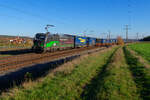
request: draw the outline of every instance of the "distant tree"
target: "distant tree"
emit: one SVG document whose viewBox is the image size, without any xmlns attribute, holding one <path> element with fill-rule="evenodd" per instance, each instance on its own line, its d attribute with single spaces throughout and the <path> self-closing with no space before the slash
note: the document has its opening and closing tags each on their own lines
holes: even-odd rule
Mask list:
<svg viewBox="0 0 150 100">
<path fill-rule="evenodd" d="M 124 45 L 124 43 L 123 39 L 119 36 L 117 38 L 117 44 L 120 45 Z"/>
<path fill-rule="evenodd" d="M 144 41 L 150 41 L 150 36 L 146 36 L 148 37 L 144 37 L 143 40 Z"/>
</svg>

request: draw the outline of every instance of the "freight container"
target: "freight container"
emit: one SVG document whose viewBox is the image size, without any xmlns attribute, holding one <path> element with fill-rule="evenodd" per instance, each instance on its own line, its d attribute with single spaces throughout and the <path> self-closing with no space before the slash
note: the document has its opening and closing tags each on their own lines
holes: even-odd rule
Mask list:
<svg viewBox="0 0 150 100">
<path fill-rule="evenodd" d="M 76 36 L 75 37 L 75 47 L 83 47 L 87 46 L 87 38 L 86 37 Z"/>
<path fill-rule="evenodd" d="M 95 46 L 96 44 L 96 38 L 92 38 L 88 37 L 87 40 L 87 45 L 90 46 Z"/>
</svg>

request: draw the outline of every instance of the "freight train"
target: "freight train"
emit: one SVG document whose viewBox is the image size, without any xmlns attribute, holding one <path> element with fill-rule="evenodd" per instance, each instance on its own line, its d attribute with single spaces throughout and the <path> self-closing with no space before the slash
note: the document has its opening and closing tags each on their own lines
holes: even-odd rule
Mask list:
<svg viewBox="0 0 150 100">
<path fill-rule="evenodd" d="M 37 33 L 34 38 L 33 42 L 34 44 L 32 48 L 35 52 L 39 52 L 52 51 L 50 52 L 54 51 L 68 49 L 78 48 L 82 47 L 99 46 L 106 46 L 108 47 L 117 43 L 117 39 L 102 39 L 90 37 L 74 36 L 76 35 L 60 34 L 62 35 L 58 34 L 42 33 Z"/>
</svg>

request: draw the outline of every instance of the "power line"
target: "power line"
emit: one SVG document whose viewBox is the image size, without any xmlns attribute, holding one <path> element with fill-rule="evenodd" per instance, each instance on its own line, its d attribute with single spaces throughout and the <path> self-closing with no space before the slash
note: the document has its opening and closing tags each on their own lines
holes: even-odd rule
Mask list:
<svg viewBox="0 0 150 100">
<path fill-rule="evenodd" d="M 13 10 L 23 14 L 28 15 L 34 17 L 41 18 L 43 16 L 33 14 L 23 10 L 10 6 L 2 4 L 0 4 L 0 8 L 1 7 Z"/>
<path fill-rule="evenodd" d="M 139 33 L 137 31 L 136 36 L 137 34 L 137 40 L 139 40 Z"/>
<path fill-rule="evenodd" d="M 0 4 L 0 7 L 9 9 L 23 14 L 29 16 L 33 16 L 31 17 L 37 18 L 44 21 L 49 22 L 51 21 L 46 18 L 40 15 L 31 13 L 32 12 L 25 11 L 19 8 L 13 7 L 8 5 L 2 4 Z M 56 21 L 61 24 L 65 24 L 66 22 L 60 21 L 55 19 L 55 21 Z M 69 23 L 69 24 L 70 24 L 71 23 Z M 68 24 L 68 23 L 67 23 L 67 24 Z"/>
<path fill-rule="evenodd" d="M 130 30 L 129 25 L 125 25 L 126 35 L 126 41 L 128 41 L 128 37 L 129 31 Z"/>
<path fill-rule="evenodd" d="M 108 30 L 108 37 L 109 41 L 111 37 L 111 32 L 112 31 Z"/>
<path fill-rule="evenodd" d="M 19 17 L 11 15 L 4 14 L 0 14 L 0 16 L 2 16 L 10 18 L 21 19 L 21 17 Z"/>
</svg>

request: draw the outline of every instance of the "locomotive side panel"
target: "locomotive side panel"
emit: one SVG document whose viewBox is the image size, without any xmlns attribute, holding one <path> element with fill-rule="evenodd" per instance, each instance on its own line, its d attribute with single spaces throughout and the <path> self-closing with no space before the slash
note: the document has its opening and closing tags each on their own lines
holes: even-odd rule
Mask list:
<svg viewBox="0 0 150 100">
<path fill-rule="evenodd" d="M 60 45 L 60 49 L 63 49 L 74 48 L 74 36 L 68 35 L 61 35 L 59 40 L 60 44 L 59 47 Z"/>
<path fill-rule="evenodd" d="M 44 46 L 44 51 L 54 51 L 59 49 L 60 42 L 59 41 L 59 35 L 57 34 L 52 35 L 54 34 L 50 35 L 52 34 L 50 34 L 46 36 L 48 37 L 45 38 L 45 43 L 43 44 Z"/>
<path fill-rule="evenodd" d="M 46 47 L 46 49 L 51 51 L 55 51 L 59 49 L 60 50 L 64 49 L 73 48 L 74 46 L 74 37 L 70 35 L 64 35 L 52 34 L 54 35 L 49 35 L 48 37 L 48 41 L 46 43 L 45 49 Z"/>
</svg>

